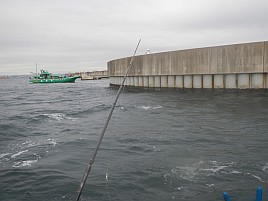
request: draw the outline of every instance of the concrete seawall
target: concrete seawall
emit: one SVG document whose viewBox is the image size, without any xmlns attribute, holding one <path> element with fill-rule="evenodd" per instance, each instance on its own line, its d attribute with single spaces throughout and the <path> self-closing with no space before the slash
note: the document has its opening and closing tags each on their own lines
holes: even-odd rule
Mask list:
<svg viewBox="0 0 268 201">
<path fill-rule="evenodd" d="M 125 83 L 126 86 L 141 87 L 162 88 L 237 88 L 241 89 L 256 88 L 268 88 L 268 41 L 249 43 L 220 46 L 182 50 L 159 53 L 136 56 Z M 131 57 L 127 57 L 110 61 L 107 64 L 111 85 L 120 85 L 122 81 Z"/>
</svg>

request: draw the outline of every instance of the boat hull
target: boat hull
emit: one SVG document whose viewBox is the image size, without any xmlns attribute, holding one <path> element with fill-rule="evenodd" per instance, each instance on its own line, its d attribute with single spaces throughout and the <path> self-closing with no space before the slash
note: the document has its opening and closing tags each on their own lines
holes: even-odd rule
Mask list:
<svg viewBox="0 0 268 201">
<path fill-rule="evenodd" d="M 77 78 L 79 78 L 79 76 L 75 77 L 69 77 L 65 78 L 53 79 L 32 79 L 31 78 L 30 83 L 36 84 L 40 84 L 39 83 L 41 84 L 52 83 L 74 83 Z"/>
</svg>

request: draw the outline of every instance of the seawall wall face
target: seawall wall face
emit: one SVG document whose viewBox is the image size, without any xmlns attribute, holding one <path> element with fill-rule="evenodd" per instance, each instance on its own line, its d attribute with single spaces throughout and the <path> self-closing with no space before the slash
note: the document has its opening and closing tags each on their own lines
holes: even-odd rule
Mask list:
<svg viewBox="0 0 268 201">
<path fill-rule="evenodd" d="M 164 87 L 187 88 L 267 88 L 268 82 L 267 71 L 268 73 L 268 41 L 260 42 L 211 47 L 174 51 L 136 56 L 127 78 L 125 85 L 140 87 Z M 128 57 L 110 61 L 107 63 L 108 73 L 110 77 L 110 84 L 120 85 L 122 78 L 125 74 L 130 61 L 132 57 Z"/>
</svg>

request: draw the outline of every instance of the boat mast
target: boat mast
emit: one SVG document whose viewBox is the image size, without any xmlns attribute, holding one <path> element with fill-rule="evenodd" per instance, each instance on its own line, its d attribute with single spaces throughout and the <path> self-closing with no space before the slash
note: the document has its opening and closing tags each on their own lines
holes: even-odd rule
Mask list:
<svg viewBox="0 0 268 201">
<path fill-rule="evenodd" d="M 135 56 L 139 45 L 141 41 L 141 39 L 140 39 L 136 47 L 135 51 L 127 68 L 125 75 L 116 95 L 114 102 L 111 108 L 107 119 L 101 134 L 100 136 L 94 152 L 91 159 L 89 160 L 87 169 L 81 182 L 79 188 L 78 193 L 76 199 L 76 201 L 79 201 L 81 194 L 85 185 L 87 179 L 92 167 L 94 162 L 99 148 L 104 135 L 107 128 L 113 112 L 115 108 L 116 104 L 122 89 L 127 76 L 129 71 L 131 67 Z"/>
</svg>

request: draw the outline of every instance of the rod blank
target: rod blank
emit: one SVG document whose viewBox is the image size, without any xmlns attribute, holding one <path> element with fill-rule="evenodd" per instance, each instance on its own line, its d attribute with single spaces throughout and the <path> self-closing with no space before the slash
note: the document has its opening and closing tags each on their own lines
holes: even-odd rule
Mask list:
<svg viewBox="0 0 268 201">
<path fill-rule="evenodd" d="M 76 199 L 76 201 L 79 201 L 81 195 L 87 179 L 93 165 L 98 151 L 102 140 L 104 136 L 106 130 L 108 126 L 109 122 L 111 118 L 116 105 L 118 99 L 123 87 L 125 81 L 129 71 L 131 67 L 135 56 L 138 48 L 141 41 L 141 39 L 140 39 L 137 45 L 133 55 L 129 64 L 123 80 L 117 93 L 114 101 L 111 108 L 105 124 L 100 136 L 94 152 L 91 159 L 89 160 L 88 164 L 87 169 L 81 182 L 79 188 L 78 193 Z"/>
</svg>

